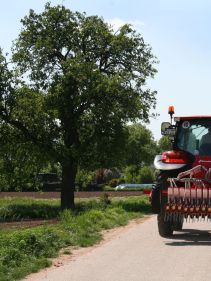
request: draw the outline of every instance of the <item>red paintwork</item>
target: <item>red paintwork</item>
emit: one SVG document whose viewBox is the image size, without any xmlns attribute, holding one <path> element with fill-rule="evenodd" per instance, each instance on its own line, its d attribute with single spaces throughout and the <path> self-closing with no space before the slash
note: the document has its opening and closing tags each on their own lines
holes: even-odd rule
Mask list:
<svg viewBox="0 0 211 281">
<path fill-rule="evenodd" d="M 144 189 L 143 192 L 144 194 L 150 196 L 150 195 L 152 191 L 152 189 Z"/>
<path fill-rule="evenodd" d="M 163 196 L 167 196 L 168 194 L 168 190 L 162 190 L 162 194 Z"/>
<path fill-rule="evenodd" d="M 211 156 L 195 156 L 195 160 L 193 164 L 193 168 L 194 167 L 198 165 L 202 165 L 206 167 L 207 168 L 211 168 Z"/>
<path fill-rule="evenodd" d="M 207 169 L 211 168 L 211 156 L 195 156 L 195 160 L 192 166 L 193 167 L 197 167 L 195 166 L 201 165 L 207 168 Z M 204 178 L 204 173 L 200 173 L 196 175 L 197 178 L 202 179 Z M 162 196 L 163 196 L 167 197 L 168 195 L 168 191 L 166 190 L 162 190 Z M 205 184 L 208 189 L 211 190 L 211 184 L 206 182 L 206 184 Z M 193 184 L 193 189 L 195 188 Z"/>
<path fill-rule="evenodd" d="M 184 151 L 178 150 L 172 150 L 170 151 L 166 151 L 162 153 L 162 157 L 161 160 L 163 163 L 172 164 L 184 164 L 188 163 L 189 159 L 189 158 L 188 154 Z"/>
</svg>

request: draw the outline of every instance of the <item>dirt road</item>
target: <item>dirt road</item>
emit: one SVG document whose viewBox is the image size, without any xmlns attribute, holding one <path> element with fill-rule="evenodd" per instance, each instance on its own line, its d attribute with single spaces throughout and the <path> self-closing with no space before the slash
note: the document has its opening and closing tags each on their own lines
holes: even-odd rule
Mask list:
<svg viewBox="0 0 211 281">
<path fill-rule="evenodd" d="M 189 281 L 211 281 L 211 223 L 204 222 L 184 223 L 184 230 L 180 232 L 175 232 L 175 235 L 170 239 L 160 238 L 157 232 L 156 216 L 152 216 L 141 223 L 133 223 L 124 228 L 114 230 L 106 236 L 105 241 L 97 246 L 74 253 L 68 260 L 61 260 L 56 263 L 54 267 L 33 275 L 25 280 L 36 281 L 133 281 Z"/>
</svg>

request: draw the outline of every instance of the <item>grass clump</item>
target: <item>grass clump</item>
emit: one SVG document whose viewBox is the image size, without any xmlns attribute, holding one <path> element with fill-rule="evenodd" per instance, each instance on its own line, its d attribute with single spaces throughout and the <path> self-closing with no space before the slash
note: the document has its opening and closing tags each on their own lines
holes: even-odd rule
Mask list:
<svg viewBox="0 0 211 281">
<path fill-rule="evenodd" d="M 44 199 L 22 198 L 1 198 L 0 201 L 0 221 L 12 221 L 26 219 L 46 219 L 55 218 L 58 214 L 60 210 L 59 201 L 60 200 L 52 199 L 50 200 Z"/>
<path fill-rule="evenodd" d="M 50 258 L 57 256 L 60 250 L 64 248 L 63 253 L 70 253 L 69 246 L 80 246 L 85 247 L 90 246 L 102 239 L 101 230 L 108 229 L 118 226 L 127 224 L 128 220 L 134 218 L 141 217 L 144 213 L 148 212 L 148 207 L 147 199 L 143 197 L 135 197 L 137 198 L 114 199 L 104 198 L 97 200 L 80 200 L 76 203 L 76 207 L 75 211 L 64 210 L 63 212 L 59 213 L 57 202 L 53 202 L 40 200 L 34 204 L 34 202 L 18 201 L 19 205 L 25 206 L 25 209 L 36 206 L 46 206 L 50 205 L 50 210 L 54 210 L 55 214 L 59 217 L 59 223 L 55 225 L 46 225 L 29 229 L 17 230 L 0 230 L 0 281 L 9 281 L 18 280 L 31 272 L 34 272 L 51 264 Z M 9 211 L 11 205 L 7 203 L 3 204 Z M 15 201 L 11 204 L 15 207 Z M 33 212 L 29 213 L 34 216 Z"/>
</svg>

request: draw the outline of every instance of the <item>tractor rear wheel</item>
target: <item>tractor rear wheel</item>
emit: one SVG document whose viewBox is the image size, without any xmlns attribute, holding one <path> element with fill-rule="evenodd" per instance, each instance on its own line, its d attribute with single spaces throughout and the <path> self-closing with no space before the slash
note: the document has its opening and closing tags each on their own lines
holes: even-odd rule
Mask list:
<svg viewBox="0 0 211 281">
<path fill-rule="evenodd" d="M 157 214 L 161 213 L 160 212 L 160 190 L 157 185 L 155 185 L 152 187 L 151 200 L 151 205 L 152 213 Z"/>
<path fill-rule="evenodd" d="M 165 219 L 164 204 L 165 206 L 166 201 L 167 200 L 162 197 L 162 190 L 167 190 L 169 184 L 168 184 L 167 180 L 169 177 L 173 177 L 177 176 L 178 172 L 177 170 L 172 170 L 174 171 L 160 171 L 160 172 L 157 177 L 155 187 L 156 192 L 157 190 L 157 194 L 159 189 L 159 203 L 155 204 L 155 200 L 154 203 L 154 205 L 155 207 L 156 205 L 158 213 L 157 211 L 158 217 L 157 215 L 158 227 L 158 231 L 160 235 L 160 236 L 165 237 L 171 236 L 173 234 L 174 226 L 173 222 L 167 221 Z M 158 200 L 158 195 L 156 199 Z"/>
<path fill-rule="evenodd" d="M 162 211 L 158 214 L 157 218 L 158 224 L 158 231 L 161 237 L 168 237 L 172 235 L 173 233 L 173 224 L 171 222 L 167 221 L 165 221 L 165 215 L 163 211 Z"/>
<path fill-rule="evenodd" d="M 183 222 L 184 220 L 180 218 L 180 220 L 173 223 L 173 230 L 178 231 L 182 230 L 183 224 Z"/>
</svg>

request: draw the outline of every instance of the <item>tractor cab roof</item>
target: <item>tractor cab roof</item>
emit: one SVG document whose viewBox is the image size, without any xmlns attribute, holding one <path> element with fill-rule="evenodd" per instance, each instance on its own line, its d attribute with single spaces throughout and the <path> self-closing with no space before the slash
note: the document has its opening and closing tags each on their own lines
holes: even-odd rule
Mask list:
<svg viewBox="0 0 211 281">
<path fill-rule="evenodd" d="M 196 119 L 194 120 L 199 119 L 210 119 L 211 121 L 211 116 L 207 116 L 202 115 L 198 116 L 188 116 L 174 117 L 174 121 L 177 122 L 184 120 L 189 120 Z"/>
</svg>

